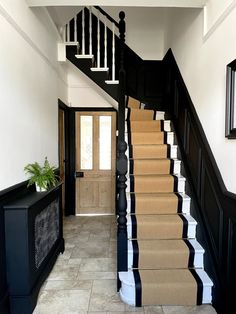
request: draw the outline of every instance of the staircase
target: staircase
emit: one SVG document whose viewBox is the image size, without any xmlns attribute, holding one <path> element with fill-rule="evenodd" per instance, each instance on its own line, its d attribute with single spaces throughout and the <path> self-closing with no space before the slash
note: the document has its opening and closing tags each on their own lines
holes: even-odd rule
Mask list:
<svg viewBox="0 0 236 314">
<path fill-rule="evenodd" d="M 204 270 L 203 259 L 204 250 L 195 238 L 197 223 L 190 214 L 190 198 L 185 193 L 185 179 L 181 174 L 181 161 L 177 159 L 177 147 L 174 143 L 174 134 L 171 129 L 171 122 L 164 119 L 164 112 L 156 112 L 152 110 L 140 109 L 140 102 L 129 97 L 126 119 L 126 139 L 128 143 L 127 154 L 128 158 L 127 191 L 127 203 L 128 261 L 128 272 L 119 272 L 119 278 L 121 282 L 120 295 L 124 302 L 134 306 L 151 305 L 191 305 L 211 303 L 212 282 Z"/>
<path fill-rule="evenodd" d="M 125 54 L 129 53 L 129 61 L 136 58 L 124 43 L 125 33 L 124 13 L 119 15 L 121 19 L 119 24 L 113 20 L 100 9 L 91 7 L 84 9 L 64 27 L 64 37 L 67 59 L 82 71 L 119 103 L 118 116 L 117 177 L 118 198 L 117 203 L 117 251 L 118 285 L 121 299 L 126 303 L 133 306 L 154 305 L 194 305 L 211 303 L 213 283 L 204 270 L 204 250 L 196 239 L 197 222 L 190 214 L 190 197 L 184 193 L 186 180 L 181 174 L 181 162 L 178 158 L 178 148 L 175 142 L 175 137 L 170 120 L 166 120 L 164 112 L 152 110 L 153 104 L 144 105 L 134 98 L 128 97 L 127 106 L 125 110 L 125 92 L 129 91 L 128 84 L 132 81 L 130 73 L 126 77 L 125 64 Z M 120 39 L 115 33 L 119 25 Z M 133 65 L 136 69 L 139 64 L 136 59 Z M 132 84 L 139 86 L 134 79 Z M 119 76 L 117 69 L 120 63 Z M 125 142 L 129 144 L 127 151 Z"/>
</svg>

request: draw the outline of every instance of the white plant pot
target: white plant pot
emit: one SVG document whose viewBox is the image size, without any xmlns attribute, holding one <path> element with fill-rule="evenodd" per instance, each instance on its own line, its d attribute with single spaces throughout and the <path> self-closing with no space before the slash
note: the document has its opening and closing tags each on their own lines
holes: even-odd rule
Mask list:
<svg viewBox="0 0 236 314">
<path fill-rule="evenodd" d="M 35 183 L 36 187 L 36 191 L 39 192 L 44 192 L 48 190 L 46 188 L 42 188 L 40 187 L 36 184 Z"/>
</svg>

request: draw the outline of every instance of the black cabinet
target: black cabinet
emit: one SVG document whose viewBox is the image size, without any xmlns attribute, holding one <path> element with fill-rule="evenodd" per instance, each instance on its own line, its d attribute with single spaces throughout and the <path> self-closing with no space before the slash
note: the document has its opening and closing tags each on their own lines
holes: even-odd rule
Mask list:
<svg viewBox="0 0 236 314">
<path fill-rule="evenodd" d="M 32 192 L 18 198 L 4 206 L 5 214 L 5 240 L 6 252 L 7 280 L 10 299 L 11 314 L 31 314 L 36 304 L 39 290 L 42 284 L 50 272 L 60 252 L 64 253 L 64 243 L 62 227 L 61 190 L 61 185 L 60 185 L 46 192 Z"/>
</svg>

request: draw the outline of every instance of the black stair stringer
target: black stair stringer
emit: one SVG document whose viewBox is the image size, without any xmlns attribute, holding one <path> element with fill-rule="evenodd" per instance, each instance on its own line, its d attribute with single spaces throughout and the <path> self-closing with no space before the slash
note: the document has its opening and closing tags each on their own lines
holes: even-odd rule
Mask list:
<svg viewBox="0 0 236 314">
<path fill-rule="evenodd" d="M 113 84 L 106 84 L 105 81 L 109 79 L 108 72 L 94 72 L 89 68 L 93 67 L 93 63 L 92 59 L 80 59 L 76 58 L 77 51 L 77 47 L 75 46 L 67 46 L 66 49 L 66 55 L 67 59 L 92 80 L 100 87 L 106 92 L 114 99 L 117 101 L 118 99 L 118 83 L 117 85 Z"/>
</svg>

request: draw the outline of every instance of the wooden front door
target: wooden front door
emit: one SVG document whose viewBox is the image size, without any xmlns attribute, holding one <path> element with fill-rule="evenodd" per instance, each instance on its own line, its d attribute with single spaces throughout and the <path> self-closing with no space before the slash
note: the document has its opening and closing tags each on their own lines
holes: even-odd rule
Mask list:
<svg viewBox="0 0 236 314">
<path fill-rule="evenodd" d="M 87 214 L 115 214 L 115 145 L 116 137 L 115 133 L 116 129 L 115 125 L 116 121 L 116 117 L 115 112 L 76 112 L 76 215 Z"/>
</svg>

